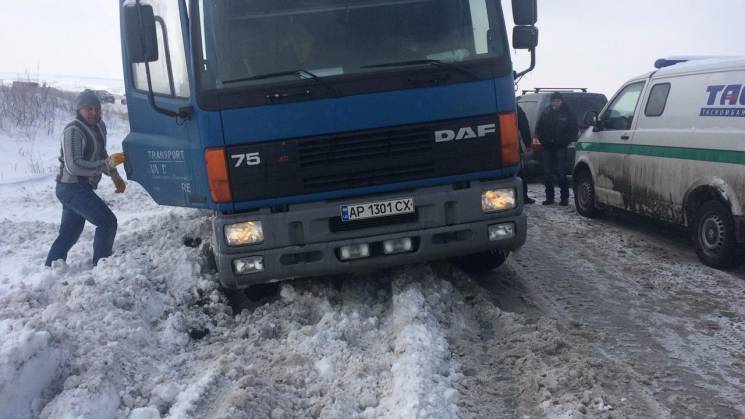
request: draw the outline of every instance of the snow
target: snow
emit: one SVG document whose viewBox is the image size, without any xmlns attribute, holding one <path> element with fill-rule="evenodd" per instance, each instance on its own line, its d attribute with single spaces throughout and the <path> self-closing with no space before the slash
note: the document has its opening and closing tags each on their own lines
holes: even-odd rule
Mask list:
<svg viewBox="0 0 745 419">
<path fill-rule="evenodd" d="M 472 278 L 449 263 L 409 266 L 363 275 L 302 280 L 281 284 L 279 291 L 235 314 L 225 294 L 219 288 L 208 255 L 210 215 L 201 211 L 157 206 L 140 186 L 130 181 L 126 193 L 118 195 L 104 178 L 98 191 L 120 220 L 114 256 L 90 267 L 93 229 L 88 225 L 66 262 L 43 268 L 48 247 L 56 236 L 61 208 L 55 197 L 53 174 L 37 173 L 20 158 L 19 150 L 32 142 L 37 167 L 55 169 L 60 131 L 66 119 L 61 117 L 53 133 L 0 130 L 0 191 L 4 203 L 0 228 L 0 418 L 264 418 L 315 417 L 319 418 L 602 417 L 730 416 L 745 413 L 739 372 L 745 366 L 743 308 L 727 301 L 745 296 L 745 287 L 735 274 L 715 273 L 697 263 L 693 254 L 638 229 L 579 218 L 571 209 L 533 208 L 529 247 L 513 255 L 507 265 L 484 279 Z M 684 369 L 672 388 L 689 398 L 675 398 L 655 384 L 665 371 Z M 120 150 L 127 124 L 111 121 L 110 150 Z M 690 301 L 710 310 L 687 317 L 675 310 Z M 695 397 L 715 397 L 721 410 L 690 401 Z M 185 239 L 200 237 L 204 243 L 198 248 L 184 246 Z M 656 370 L 643 362 L 656 355 L 662 361 Z M 644 301 L 657 312 L 636 311 Z M 663 335 L 680 331 L 680 337 Z"/>
<path fill-rule="evenodd" d="M 13 80 L 26 81 L 32 81 L 37 82 L 41 85 L 45 85 L 71 92 L 78 92 L 85 89 L 98 90 L 106 90 L 116 95 L 124 96 L 124 81 L 120 77 L 119 79 L 98 77 L 72 76 L 59 74 L 35 73 L 16 73 L 0 72 L 0 80 L 10 84 Z"/>
<path fill-rule="evenodd" d="M 391 397 L 382 400 L 392 417 L 408 418 L 415 417 L 433 417 L 437 415 L 457 418 L 457 392 L 452 387 L 452 379 L 455 373 L 451 365 L 448 344 L 436 318 L 430 312 L 429 305 L 440 303 L 435 299 L 425 300 L 419 281 L 394 282 L 394 288 L 402 288 L 394 294 L 393 328 L 397 329 L 394 351 L 396 358 L 391 369 L 393 385 Z M 450 291 L 443 285 L 443 292 Z M 446 299 L 447 296 L 434 295 Z"/>
<path fill-rule="evenodd" d="M 44 393 L 54 382 L 59 380 L 60 369 L 65 355 L 53 346 L 50 333 L 43 331 L 36 331 L 4 319 L 0 324 L 0 336 L 4 336 L 0 344 L 0 404 L 12 417 L 33 416 L 38 414 L 44 398 Z"/>
</svg>

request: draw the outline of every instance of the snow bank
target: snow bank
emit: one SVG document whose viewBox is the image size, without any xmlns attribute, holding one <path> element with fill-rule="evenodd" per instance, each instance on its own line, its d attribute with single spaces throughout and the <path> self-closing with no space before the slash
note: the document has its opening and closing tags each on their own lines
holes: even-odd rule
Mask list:
<svg viewBox="0 0 745 419">
<path fill-rule="evenodd" d="M 38 416 L 40 410 L 53 391 L 52 384 L 59 380 L 64 359 L 64 355 L 61 350 L 53 346 L 50 333 L 43 331 L 37 331 L 3 319 L 0 323 L 0 377 L 0 417 L 7 418 L 30 418 Z"/>
<path fill-rule="evenodd" d="M 56 233 L 55 222 L 0 220 L 0 252 L 3 268 L 0 278 L 0 315 L 3 339 L 0 344 L 0 417 L 85 418 L 103 418 L 126 417 L 132 409 L 148 407 L 151 402 L 150 390 L 161 382 L 168 382 L 166 369 L 172 354 L 182 351 L 190 342 L 189 329 L 208 318 L 202 307 L 195 305 L 200 296 L 197 289 L 209 296 L 216 287 L 213 276 L 202 275 L 201 251 L 183 245 L 185 235 L 204 236 L 207 220 L 197 211 L 163 209 L 155 215 L 121 217 L 114 255 L 92 269 L 89 262 L 92 249 L 93 229 L 88 226 L 69 256 L 69 262 L 50 270 L 43 267 L 44 255 Z M 144 191 L 131 183 L 127 196 L 114 196 L 113 191 L 103 188 L 100 192 L 104 199 L 113 203 L 115 213 L 146 214 L 156 208 Z M 178 397 L 168 401 L 176 406 L 174 417 L 188 417 L 190 394 L 198 391 L 185 379 Z M 52 198 L 51 185 L 46 185 L 37 197 Z"/>
<path fill-rule="evenodd" d="M 450 361 L 450 354 L 444 331 L 431 311 L 441 303 L 440 298 L 447 298 L 447 294 L 431 291 L 426 299 L 422 287 L 426 285 L 433 288 L 439 288 L 443 285 L 434 277 L 416 280 L 410 271 L 405 276 L 394 281 L 392 325 L 395 338 L 393 345 L 395 357 L 391 370 L 392 378 L 392 386 L 391 393 L 383 402 L 387 417 L 410 418 L 457 417 L 458 392 L 453 388 L 454 371 Z M 440 291 L 449 292 L 450 288 L 444 285 Z"/>
</svg>

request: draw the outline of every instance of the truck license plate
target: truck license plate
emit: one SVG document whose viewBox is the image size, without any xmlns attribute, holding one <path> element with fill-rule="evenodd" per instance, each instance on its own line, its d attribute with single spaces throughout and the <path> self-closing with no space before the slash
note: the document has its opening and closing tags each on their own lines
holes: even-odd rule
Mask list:
<svg viewBox="0 0 745 419">
<path fill-rule="evenodd" d="M 363 203 L 341 206 L 341 218 L 344 222 L 397 215 L 415 213 L 414 201 L 413 198 L 402 198 L 393 200 L 383 201 L 368 203 Z"/>
</svg>

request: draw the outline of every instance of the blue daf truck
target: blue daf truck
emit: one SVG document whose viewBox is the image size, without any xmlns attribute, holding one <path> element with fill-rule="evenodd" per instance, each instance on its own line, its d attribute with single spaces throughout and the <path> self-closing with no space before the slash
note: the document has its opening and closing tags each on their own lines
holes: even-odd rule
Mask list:
<svg viewBox="0 0 745 419">
<path fill-rule="evenodd" d="M 513 48 L 531 50 L 531 68 L 520 73 L 513 71 L 503 10 L 499 0 L 125 0 L 120 2 L 125 84 L 131 131 L 124 141 L 127 177 L 141 184 L 158 204 L 212 210 L 213 249 L 223 287 L 236 288 L 293 278 L 378 269 L 384 267 L 447 258 L 462 258 L 493 267 L 526 242 L 526 224 L 521 193 L 519 142 L 516 125 L 514 79 L 535 67 L 537 0 L 513 0 Z"/>
</svg>

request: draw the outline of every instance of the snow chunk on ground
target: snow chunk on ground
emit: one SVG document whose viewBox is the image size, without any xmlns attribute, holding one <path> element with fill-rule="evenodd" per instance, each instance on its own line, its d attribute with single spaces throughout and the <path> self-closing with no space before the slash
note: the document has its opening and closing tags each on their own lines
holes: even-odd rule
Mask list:
<svg viewBox="0 0 745 419">
<path fill-rule="evenodd" d="M 62 351 L 53 347 L 51 343 L 51 335 L 45 331 L 37 331 L 24 327 L 15 327 L 11 321 L 3 320 L 0 324 L 0 377 L 0 418 L 30 418 L 38 416 L 42 403 L 48 396 L 52 383 L 59 380 L 61 366 L 64 361 L 64 357 Z"/>
<path fill-rule="evenodd" d="M 415 280 L 410 271 L 393 282 L 393 324 L 395 340 L 393 346 L 395 360 L 391 368 L 392 378 L 392 393 L 381 403 L 387 410 L 387 417 L 407 418 L 458 417 L 457 403 L 459 394 L 454 388 L 455 367 L 452 362 L 444 330 L 432 312 L 442 301 L 452 289 L 433 277 L 423 280 Z"/>
</svg>

